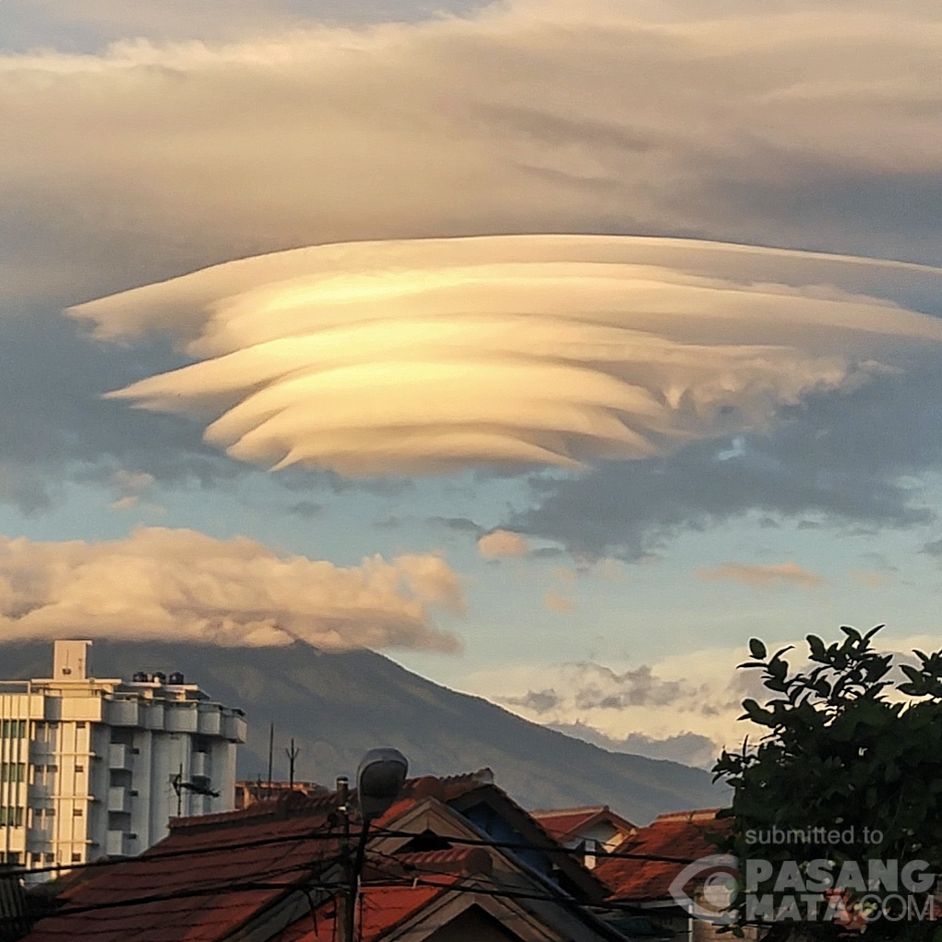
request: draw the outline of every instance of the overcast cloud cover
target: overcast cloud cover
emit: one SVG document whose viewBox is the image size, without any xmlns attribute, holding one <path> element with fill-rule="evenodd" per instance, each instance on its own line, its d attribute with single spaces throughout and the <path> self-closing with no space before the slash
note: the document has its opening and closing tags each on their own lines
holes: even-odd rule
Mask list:
<svg viewBox="0 0 942 942">
<path fill-rule="evenodd" d="M 336 645 L 452 646 L 431 612 L 461 608 L 458 567 L 471 571 L 469 642 L 476 672 L 496 657 L 483 621 L 517 620 L 518 587 L 499 580 L 535 572 L 531 606 L 585 644 L 574 660 L 632 677 L 586 649 L 608 614 L 574 582 L 549 585 L 543 566 L 567 552 L 583 567 L 594 560 L 665 561 L 685 539 L 761 519 L 768 545 L 732 538 L 721 554 L 688 561 L 685 575 L 702 590 L 774 593 L 785 610 L 840 588 L 815 552 L 841 559 L 849 533 L 871 533 L 873 565 L 854 552 L 859 584 L 876 592 L 939 555 L 935 499 L 942 454 L 939 272 L 942 192 L 942 27 L 935 2 L 654 2 L 650 0 L 516 0 L 494 4 L 244 2 L 220 17 L 216 4 L 4 1 L 0 15 L 0 126 L 13 130 L 0 153 L 0 501 L 16 523 L 3 542 L 0 605 L 4 632 L 44 634 L 92 616 L 84 574 L 118 557 L 159 573 L 135 631 L 155 635 L 179 616 L 188 635 L 255 644 L 285 631 Z M 271 502 L 281 487 L 283 524 L 310 529 L 298 558 L 248 534 L 244 543 L 175 527 L 132 530 L 165 510 L 179 523 L 198 488 L 208 512 L 248 490 Z M 253 575 L 233 621 L 171 601 L 192 591 L 172 560 L 201 541 L 223 586 L 230 566 L 278 571 L 279 598 L 266 597 Z M 694 758 L 721 733 L 680 714 L 633 714 L 624 703 L 621 717 Z M 633 732 L 606 713 L 572 708 L 539 719 L 587 724 L 618 742 Z M 518 708 L 535 688 L 524 674 L 472 683 Z M 683 608 L 664 603 L 665 643 L 700 644 Z M 58 539 L 45 522 L 66 511 L 90 530 L 81 544 Z M 381 562 L 349 549 L 349 533 L 386 542 Z M 120 522 L 96 517 L 82 501 L 97 487 Z M 430 505 L 427 474 L 446 475 L 447 500 Z M 289 574 L 311 567 L 318 590 L 306 596 Z M 665 682 L 702 669 L 692 654 Z M 779 536 L 815 527 L 816 542 Z M 728 663 L 705 656 L 719 684 Z M 415 521 L 466 520 L 462 529 Z M 254 624 L 267 605 L 278 623 Z M 514 236 L 448 242 L 447 236 Z M 55 581 L 37 576 L 55 561 Z"/>
<path fill-rule="evenodd" d="M 33 295 L 37 281 L 75 301 L 98 294 L 124 276 L 125 286 L 207 263 L 289 246 L 350 239 L 505 232 L 570 231 L 694 234 L 729 240 L 928 260 L 939 253 L 939 222 L 930 208 L 942 157 L 937 68 L 940 24 L 930 3 L 834 3 L 724 4 L 718 14 L 713 3 L 542 2 L 498 4 L 460 18 L 356 28 L 316 27 L 232 42 L 129 40 L 85 56 L 43 50 L 0 58 L 0 90 L 5 126 L 17 128 L 16 142 L 0 154 L 5 243 L 13 246 L 2 269 L 4 294 Z"/>
</svg>

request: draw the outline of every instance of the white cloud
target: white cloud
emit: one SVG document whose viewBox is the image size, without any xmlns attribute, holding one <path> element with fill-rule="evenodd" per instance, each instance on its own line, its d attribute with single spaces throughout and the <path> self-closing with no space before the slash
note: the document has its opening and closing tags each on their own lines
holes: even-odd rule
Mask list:
<svg viewBox="0 0 942 942">
<path fill-rule="evenodd" d="M 652 742 L 697 735 L 698 757 L 689 756 L 689 760 L 701 762 L 705 750 L 717 756 L 722 746 L 734 747 L 748 731 L 753 736 L 758 728 L 738 720 L 743 697 L 756 696 L 760 688 L 757 672 L 736 671 L 736 665 L 744 659 L 743 649 L 713 648 L 694 650 L 661 658 L 648 664 L 580 662 L 560 664 L 528 664 L 481 671 L 468 678 L 467 690 L 490 698 L 534 722 L 570 730 L 582 727 L 582 738 L 604 737 L 606 748 L 620 747 L 650 755 L 651 749 L 639 748 L 640 737 Z"/>
<path fill-rule="evenodd" d="M 0 635 L 6 639 L 77 634 L 90 637 L 174 639 L 249 646 L 281 645 L 298 638 L 325 649 L 402 647 L 455 650 L 456 638 L 435 626 L 431 616 L 437 609 L 460 614 L 464 604 L 460 580 L 441 557 L 434 555 L 403 555 L 388 561 L 379 556 L 367 558 L 358 566 L 344 567 L 302 556 L 284 556 L 245 536 L 223 541 L 191 530 L 140 528 L 127 538 L 98 542 L 44 542 L 0 537 Z"/>
<path fill-rule="evenodd" d="M 743 698 L 752 697 L 763 703 L 778 695 L 763 688 L 759 670 L 739 670 L 735 666 L 750 658 L 745 644 L 738 647 L 692 648 L 642 664 L 627 662 L 576 662 L 553 664 L 536 662 L 478 671 L 467 678 L 465 689 L 499 703 L 530 720 L 568 731 L 608 748 L 674 758 L 707 765 L 711 756 L 718 756 L 721 748 L 738 748 L 747 734 L 753 744 L 768 731 L 740 718 Z M 930 652 L 940 648 L 938 633 L 901 635 L 891 631 L 876 635 L 873 646 L 880 652 L 894 652 L 903 663 L 912 662 L 914 649 Z M 792 644 L 794 649 L 786 655 L 793 671 L 808 669 L 807 644 L 803 639 L 768 639 L 770 651 Z M 837 630 L 822 633 L 827 642 L 844 638 Z M 904 679 L 897 671 L 890 675 L 894 681 Z"/>
<path fill-rule="evenodd" d="M 749 564 L 737 562 L 728 562 L 712 567 L 698 569 L 697 575 L 703 580 L 721 582 L 725 581 L 736 582 L 754 588 L 766 588 L 778 585 L 789 584 L 808 589 L 821 587 L 825 581 L 822 576 L 809 570 L 792 561 L 782 563 L 770 564 Z"/>
<path fill-rule="evenodd" d="M 481 556 L 486 559 L 492 559 L 510 557 L 521 557 L 526 555 L 529 549 L 528 541 L 520 534 L 504 530 L 495 530 L 481 536 L 477 541 L 478 550 Z"/>
<path fill-rule="evenodd" d="M 205 438 L 238 459 L 270 467 L 302 466 L 332 470 L 350 476 L 439 472 L 476 465 L 580 467 L 601 459 L 634 459 L 666 454 L 689 442 L 769 427 L 779 407 L 796 404 L 811 392 L 852 388 L 893 369 L 894 356 L 942 340 L 942 322 L 856 291 L 878 272 L 931 274 L 938 283 L 942 272 L 903 265 L 685 240 L 590 236 L 522 236 L 326 245 L 234 262 L 73 308 L 72 316 L 92 321 L 100 338 L 119 341 L 159 329 L 171 333 L 197 363 L 139 382 L 115 394 L 147 409 L 210 418 Z"/>
<path fill-rule="evenodd" d="M 584 724 L 559 724 L 555 728 L 562 732 L 585 740 L 610 751 L 627 753 L 681 762 L 688 765 L 711 769 L 719 754 L 716 743 L 708 737 L 689 731 L 685 731 L 662 738 L 648 736 L 643 733 L 630 733 L 626 736 L 618 738 L 610 737 Z"/>
</svg>

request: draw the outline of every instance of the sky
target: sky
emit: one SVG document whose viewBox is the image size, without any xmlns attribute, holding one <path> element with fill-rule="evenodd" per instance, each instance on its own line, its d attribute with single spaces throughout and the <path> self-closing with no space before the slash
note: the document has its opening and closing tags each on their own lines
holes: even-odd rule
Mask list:
<svg viewBox="0 0 942 942">
<path fill-rule="evenodd" d="M 460 2 L 240 0 L 187 4 L 172 0 L 3 0 L 0 24 L 0 633 L 11 639 L 62 636 L 176 638 L 252 649 L 302 639 L 330 651 L 371 646 L 421 674 L 608 747 L 709 766 L 719 747 L 742 736 L 738 705 L 755 680 L 734 670 L 751 635 L 776 643 L 886 622 L 886 647 L 938 646 L 942 553 L 942 268 L 941 20 L 935 3 L 662 0 Z"/>
</svg>

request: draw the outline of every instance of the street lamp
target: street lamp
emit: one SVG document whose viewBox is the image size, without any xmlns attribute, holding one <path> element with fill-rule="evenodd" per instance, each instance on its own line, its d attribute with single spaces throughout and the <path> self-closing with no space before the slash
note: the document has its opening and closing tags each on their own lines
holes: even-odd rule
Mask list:
<svg viewBox="0 0 942 942">
<path fill-rule="evenodd" d="M 408 761 L 402 753 L 393 748 L 377 748 L 367 751 L 358 768 L 356 797 L 361 816 L 361 827 L 354 856 L 351 863 L 347 844 L 344 860 L 347 870 L 342 912 L 343 928 L 341 935 L 342 942 L 354 942 L 356 906 L 360 879 L 364 862 L 370 822 L 381 815 L 391 807 L 404 786 L 408 770 Z M 349 804 L 346 797 L 346 780 L 340 789 L 342 808 L 345 818 L 345 829 L 349 834 Z"/>
</svg>

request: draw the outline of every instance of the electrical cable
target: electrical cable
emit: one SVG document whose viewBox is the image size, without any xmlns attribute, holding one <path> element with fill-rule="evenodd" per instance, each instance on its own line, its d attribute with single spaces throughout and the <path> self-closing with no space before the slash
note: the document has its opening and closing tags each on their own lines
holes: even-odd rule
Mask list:
<svg viewBox="0 0 942 942">
<path fill-rule="evenodd" d="M 14 867 L 4 871 L 4 875 L 24 877 L 44 873 L 67 872 L 125 864 L 134 860 L 171 859 L 177 857 L 188 857 L 198 854 L 218 853 L 222 849 L 235 850 L 301 840 L 341 840 L 344 836 L 343 832 L 322 833 L 313 831 L 296 834 L 250 840 L 231 844 L 190 848 L 171 851 L 147 851 L 136 857 L 109 858 L 81 863 L 50 865 L 38 867 Z M 561 845 L 528 843 L 456 837 L 442 838 L 450 843 L 472 846 L 492 847 L 509 850 L 543 852 L 549 854 L 580 855 L 585 852 L 578 848 L 568 848 Z M 617 859 L 684 864 L 695 863 L 697 859 L 653 854 L 613 851 L 596 854 L 601 859 Z M 422 835 L 416 833 L 375 827 L 372 833 L 392 838 L 414 838 Z"/>
<path fill-rule="evenodd" d="M 169 900 L 239 891 L 245 889 L 300 889 L 309 894 L 311 889 L 331 890 L 344 887 L 343 883 L 324 883 L 310 880 L 306 873 L 294 883 L 265 884 L 264 879 L 304 870 L 303 865 L 295 864 L 281 870 L 268 870 L 247 881 L 226 881 L 165 894 L 151 894 L 140 897 L 85 905 L 67 905 L 43 918 L 61 918 L 82 913 L 142 905 Z M 22 876 L 52 872 L 82 870 L 124 865 L 137 861 L 150 862 L 246 849 L 287 843 L 300 846 L 309 841 L 342 840 L 345 832 L 325 832 L 318 828 L 301 833 L 241 841 L 231 844 L 146 852 L 138 858 L 111 859 L 78 864 L 30 868 L 12 868 L 5 875 Z M 558 895 L 525 892 L 500 886 L 491 878 L 491 886 L 480 886 L 480 881 L 475 885 L 457 882 L 445 887 L 418 876 L 399 884 L 436 886 L 454 892 L 472 892 L 502 898 L 540 901 L 570 907 L 581 913 L 596 911 L 625 912 L 644 911 L 636 905 L 616 902 L 580 903 L 562 892 Z M 536 851 L 548 854 L 582 854 L 581 848 L 564 848 L 557 844 L 470 838 L 450 836 L 441 838 L 451 844 L 486 847 L 510 851 Z M 687 864 L 694 861 L 690 858 L 614 851 L 601 856 L 619 859 Z M 375 828 L 369 838 L 417 838 L 422 834 L 386 828 Z M 337 857 L 320 861 L 324 871 L 341 860 Z M 423 876 L 455 876 L 450 873 L 425 870 Z M 278 860 L 284 860 L 293 850 L 288 847 Z M 335 821 L 328 819 L 324 824 L 333 826 Z M 0 918 L 0 924 L 9 921 Z"/>
</svg>

